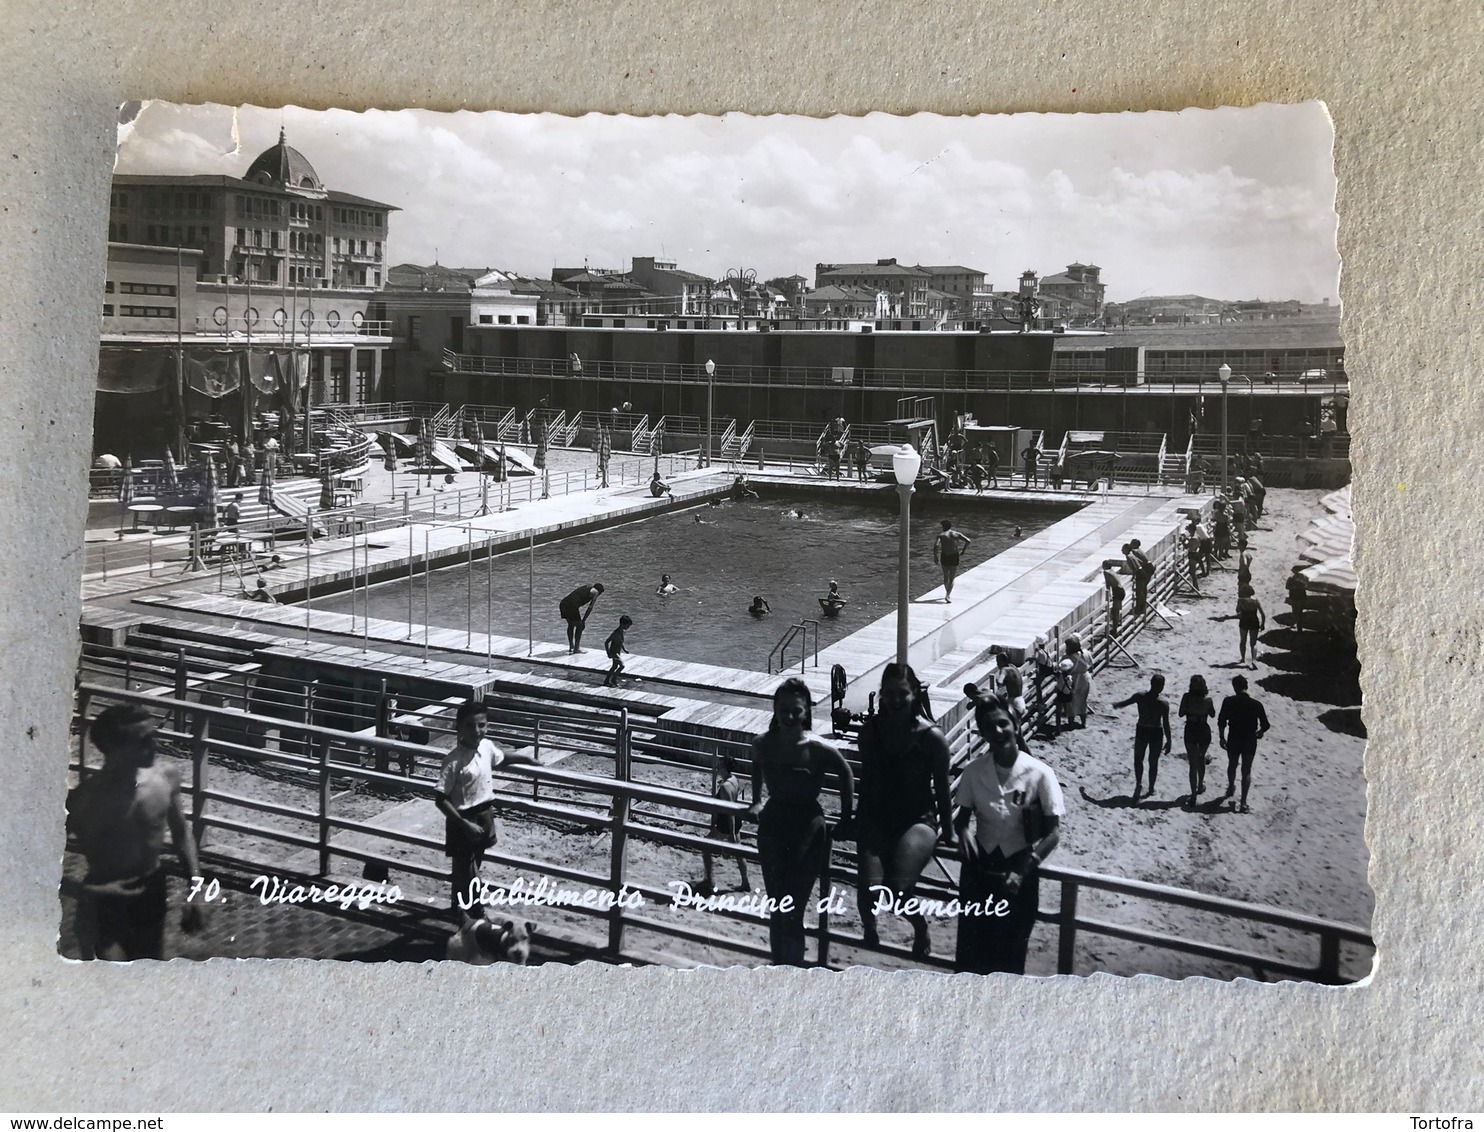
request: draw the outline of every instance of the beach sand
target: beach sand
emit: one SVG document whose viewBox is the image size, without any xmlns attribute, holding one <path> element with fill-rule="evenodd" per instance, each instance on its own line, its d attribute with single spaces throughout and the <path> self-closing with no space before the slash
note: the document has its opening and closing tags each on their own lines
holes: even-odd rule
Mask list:
<svg viewBox="0 0 1484 1132">
<path fill-rule="evenodd" d="M 1266 514 L 1250 537 L 1254 587 L 1268 617 L 1256 672 L 1238 666 L 1237 627 L 1231 615 L 1236 597 L 1235 557 L 1200 583 L 1207 596 L 1172 600 L 1174 629 L 1147 629 L 1129 647 L 1140 668 L 1105 669 L 1095 677 L 1087 728 L 1032 748 L 1056 770 L 1066 796 L 1065 837 L 1051 862 L 1280 908 L 1369 927 L 1374 898 L 1366 878 L 1364 747 L 1356 711 L 1360 697 L 1354 648 L 1293 627 L 1284 585 L 1299 552 L 1298 533 L 1324 513 L 1318 501 L 1325 492 L 1275 489 L 1268 492 Z M 1194 813 L 1182 807 L 1190 791 L 1177 706 L 1192 674 L 1204 674 L 1217 708 L 1237 673 L 1248 675 L 1252 695 L 1264 705 L 1273 729 L 1259 742 L 1248 814 L 1235 812 L 1234 799 L 1226 799 L 1226 756 L 1213 739 L 1205 790 Z M 1249 925 L 1088 894 L 1078 911 L 1156 930 L 1199 925 L 1208 941 L 1312 962 L 1316 950 L 1264 925 Z M 1172 715 L 1173 752 L 1162 760 L 1154 796 L 1132 805 L 1134 707 L 1115 712 L 1111 704 L 1147 687 L 1152 673 L 1163 672 Z M 1219 977 L 1253 973 L 1195 957 L 1159 957 L 1136 945 L 1088 938 L 1078 964 L 1128 973 L 1143 970 L 1172 975 L 1201 972 Z M 1346 948 L 1345 974 L 1356 978 L 1370 966 L 1363 952 Z"/>
</svg>

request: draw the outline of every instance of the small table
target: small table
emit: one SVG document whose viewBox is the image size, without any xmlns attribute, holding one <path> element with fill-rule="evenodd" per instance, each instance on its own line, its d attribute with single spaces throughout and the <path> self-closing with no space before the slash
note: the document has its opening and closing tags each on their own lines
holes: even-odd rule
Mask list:
<svg viewBox="0 0 1484 1132">
<path fill-rule="evenodd" d="M 157 531 L 160 517 L 164 510 L 164 506 L 157 503 L 133 503 L 128 508 L 129 513 L 135 516 L 135 523 L 133 529 L 140 529 L 139 524 L 143 521 L 152 521 Z"/>
<path fill-rule="evenodd" d="M 362 495 L 364 486 L 364 477 L 356 476 L 351 477 L 341 477 L 337 478 L 336 485 L 337 489 L 344 489 L 353 493 L 357 499 Z"/>
<path fill-rule="evenodd" d="M 175 505 L 165 507 L 166 522 L 172 533 L 182 521 L 189 524 L 198 510 L 195 506 Z"/>
</svg>

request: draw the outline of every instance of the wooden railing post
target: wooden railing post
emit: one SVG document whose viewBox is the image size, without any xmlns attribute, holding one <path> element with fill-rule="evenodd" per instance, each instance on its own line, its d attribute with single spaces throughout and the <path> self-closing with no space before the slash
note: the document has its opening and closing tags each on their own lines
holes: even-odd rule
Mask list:
<svg viewBox="0 0 1484 1132">
<path fill-rule="evenodd" d="M 192 730 L 191 750 L 192 768 L 192 836 L 198 851 L 203 845 L 208 763 L 209 717 L 203 712 L 196 715 Z"/>
<path fill-rule="evenodd" d="M 1068 975 L 1075 973 L 1074 967 L 1076 936 L 1076 914 L 1078 895 L 1078 884 L 1069 880 L 1061 880 L 1061 899 L 1058 920 L 1058 973 Z"/>
<path fill-rule="evenodd" d="M 331 785 L 329 759 L 332 739 L 327 736 L 319 740 L 317 753 L 319 780 L 319 810 L 318 831 L 319 853 L 319 873 L 321 877 L 328 876 L 330 869 L 330 829 L 329 816 Z"/>
<path fill-rule="evenodd" d="M 184 649 L 178 649 L 174 686 L 174 698 L 178 701 L 184 700 L 187 690 L 188 677 Z M 185 727 L 183 709 L 178 707 L 174 710 L 173 728 L 178 731 Z"/>
<path fill-rule="evenodd" d="M 1340 981 L 1339 975 L 1340 941 L 1338 935 L 1330 930 L 1320 933 L 1320 959 L 1318 979 L 1322 984 L 1337 985 Z"/>
<path fill-rule="evenodd" d="M 537 717 L 533 730 L 533 757 L 538 764 L 540 760 L 541 732 L 541 720 Z M 532 777 L 532 800 L 539 800 L 540 779 Z"/>
<path fill-rule="evenodd" d="M 627 823 L 630 809 L 630 794 L 621 786 L 614 794 L 612 806 L 610 872 L 610 888 L 616 898 L 625 884 Z M 627 783 L 631 777 L 630 756 L 630 735 L 628 713 L 625 707 L 620 712 L 615 753 L 615 778 L 620 783 Z M 609 912 L 608 951 L 614 954 L 620 953 L 623 945 L 624 911 L 616 900 Z"/>
</svg>

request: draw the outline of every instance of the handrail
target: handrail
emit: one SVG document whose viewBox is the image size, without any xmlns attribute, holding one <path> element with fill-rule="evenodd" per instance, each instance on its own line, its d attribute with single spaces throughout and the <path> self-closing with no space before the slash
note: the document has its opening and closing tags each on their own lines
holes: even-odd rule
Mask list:
<svg viewBox="0 0 1484 1132">
<path fill-rule="evenodd" d="M 795 623 L 789 626 L 770 652 L 767 661 L 767 670 L 770 675 L 775 673 L 773 665 L 775 656 L 779 658 L 779 672 L 783 669 L 782 655 L 788 646 L 803 629 L 803 625 Z"/>
<path fill-rule="evenodd" d="M 755 422 L 750 422 L 738 441 L 736 457 L 738 460 L 745 458 L 753 443 Z"/>
<path fill-rule="evenodd" d="M 78 685 L 76 722 L 85 733 L 92 707 L 104 702 L 138 704 L 168 716 L 160 739 L 186 745 L 191 761 L 189 822 L 197 843 L 208 828 L 229 829 L 259 841 L 317 853 L 317 876 L 331 876 L 334 858 L 385 867 L 447 883 L 450 872 L 390 855 L 385 845 L 442 850 L 441 840 L 336 816 L 331 777 L 431 798 L 436 784 L 428 778 L 409 778 L 333 757 L 337 751 L 372 751 L 377 766 L 436 754 L 423 745 L 193 701 L 182 696 L 149 694 L 84 681 Z M 1041 879 L 1060 885 L 1059 910 L 1037 914 L 1056 931 L 1057 971 L 1075 974 L 1078 935 L 1099 934 L 1226 962 L 1257 971 L 1341 982 L 1341 944 L 1374 949 L 1370 933 L 1361 926 L 1136 880 L 1046 864 Z M 744 814 L 747 806 L 701 793 L 633 780 L 631 769 L 635 744 L 654 723 L 635 723 L 626 710 L 604 719 L 600 747 L 613 753 L 615 773 L 611 779 L 540 764 L 497 769 L 500 782 L 531 782 L 536 795 L 527 800 L 503 791 L 499 803 L 509 812 L 588 823 L 594 831 L 608 829 L 612 850 L 606 875 L 494 851 L 486 856 L 491 864 L 617 893 L 626 887 L 661 905 L 671 895 L 630 875 L 623 846 L 629 837 L 639 837 L 692 852 L 730 853 L 757 862 L 757 849 L 684 831 L 701 828 L 698 821 L 666 824 L 666 815 L 635 809 L 637 802 L 703 816 Z M 1078 915 L 1077 904 L 1081 889 L 1104 891 L 1133 899 L 1263 924 L 1319 940 L 1317 966 Z M 607 925 L 605 952 L 622 956 L 627 927 L 765 958 L 758 944 L 620 906 L 600 911 L 564 903 L 567 912 L 600 916 Z M 211 785 L 209 771 L 214 756 L 268 764 L 294 775 L 315 800 L 310 808 L 233 794 Z M 303 832 L 216 814 L 213 803 L 289 819 L 310 828 Z M 269 750 L 233 741 L 253 728 L 288 734 L 292 749 Z M 824 882 L 855 882 L 854 853 L 839 847 Z M 952 899 L 953 883 L 925 877 L 918 891 L 928 899 Z M 861 946 L 863 941 L 834 930 L 822 919 L 818 931 L 822 957 L 833 937 Z M 711 922 L 759 923 L 748 913 L 722 909 Z M 541 786 L 557 787 L 577 799 L 552 801 L 540 798 Z M 85 739 L 78 747 L 78 777 L 90 775 Z M 307 714 L 316 708 L 316 687 L 311 683 L 301 703 Z M 876 950 L 907 959 L 906 952 L 888 945 Z M 358 834 L 355 845 L 332 837 L 345 832 Z M 945 967 L 948 960 L 933 956 L 923 965 Z"/>
<path fill-rule="evenodd" d="M 565 362 L 557 360 L 444 352 L 443 366 L 451 372 L 496 376 L 525 376 L 564 381 L 614 380 L 691 385 L 773 386 L 787 388 L 840 388 L 833 367 L 775 366 L 740 364 L 719 365 L 710 379 L 700 365 L 672 362 L 591 361 L 580 376 L 571 373 Z M 1214 370 L 1206 366 L 1160 367 L 1157 358 L 1152 360 L 1145 383 L 1131 388 L 1109 381 L 1102 371 L 1067 370 L 1064 363 L 1038 369 L 954 369 L 873 367 L 854 370 L 855 387 L 933 392 L 966 392 L 1016 389 L 1070 391 L 1082 388 L 1127 390 L 1134 397 L 1154 389 L 1179 387 L 1182 393 L 1201 393 L 1204 385 L 1217 388 Z M 1334 375 L 1321 382 L 1305 382 L 1292 377 L 1256 387 L 1260 397 L 1272 392 L 1331 395 L 1348 391 L 1348 380 L 1338 362 L 1329 368 Z"/>
</svg>

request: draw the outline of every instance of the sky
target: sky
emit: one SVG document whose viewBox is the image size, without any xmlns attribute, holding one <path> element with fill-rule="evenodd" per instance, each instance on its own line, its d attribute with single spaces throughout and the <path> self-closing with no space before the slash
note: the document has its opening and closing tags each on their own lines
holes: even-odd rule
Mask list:
<svg viewBox="0 0 1484 1132">
<path fill-rule="evenodd" d="M 750 268 L 760 279 L 797 274 L 813 279 L 817 264 L 895 259 L 904 264 L 961 264 L 984 272 L 994 289 L 1013 290 L 1023 269 L 1051 275 L 1074 261 L 1100 265 L 1109 300 L 1192 293 L 1220 299 L 1338 300 L 1333 130 L 1321 103 L 1098 115 L 863 116 L 819 119 L 783 116 L 629 116 L 232 108 L 149 103 L 120 130 L 119 174 L 242 174 L 256 155 L 276 142 L 281 127 L 328 187 L 395 205 L 389 236 L 391 261 L 499 268 L 545 278 L 554 266 L 627 269 L 633 256 L 657 256 L 711 278 Z"/>
</svg>

